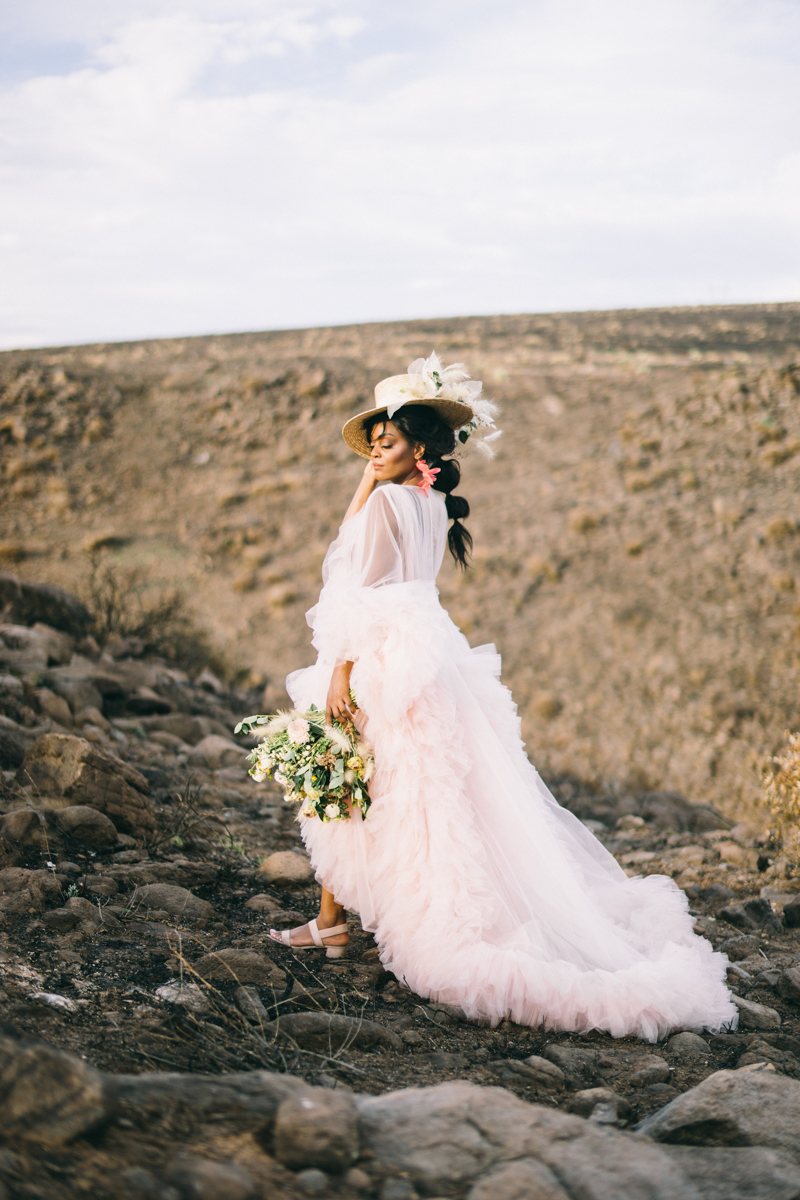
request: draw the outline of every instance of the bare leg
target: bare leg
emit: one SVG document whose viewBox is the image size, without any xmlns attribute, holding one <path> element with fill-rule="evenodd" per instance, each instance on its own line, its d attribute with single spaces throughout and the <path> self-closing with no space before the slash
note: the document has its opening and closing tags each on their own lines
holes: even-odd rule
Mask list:
<svg viewBox="0 0 800 1200">
<path fill-rule="evenodd" d="M 344 907 L 337 902 L 333 894 L 323 887 L 321 897 L 320 911 L 317 921 L 317 928 L 324 937 L 324 929 L 333 928 L 347 922 Z M 291 945 L 306 946 L 313 945 L 313 940 L 306 924 L 291 931 Z M 325 944 L 332 946 L 346 945 L 349 939 L 347 933 L 342 933 L 325 939 Z"/>
</svg>

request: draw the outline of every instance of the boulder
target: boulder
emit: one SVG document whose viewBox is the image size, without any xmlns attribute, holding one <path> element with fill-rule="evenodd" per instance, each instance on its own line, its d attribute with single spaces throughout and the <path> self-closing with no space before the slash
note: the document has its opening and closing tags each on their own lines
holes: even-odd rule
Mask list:
<svg viewBox="0 0 800 1200">
<path fill-rule="evenodd" d="M 195 745 L 190 753 L 190 760 L 209 769 L 218 769 L 222 767 L 243 764 L 246 760 L 247 751 L 241 746 L 234 743 L 231 739 L 214 733 L 204 737 Z"/>
<path fill-rule="evenodd" d="M 741 1028 L 764 1030 L 778 1027 L 782 1024 L 780 1014 L 774 1009 L 770 1007 L 733 994 L 732 999 L 739 1012 L 739 1024 Z"/>
<path fill-rule="evenodd" d="M 64 734 L 47 734 L 38 738 L 27 752 L 18 775 L 21 783 L 32 782 L 44 796 L 57 796 L 80 805 L 88 805 L 106 814 L 122 832 L 152 831 L 156 824 L 153 804 L 146 795 L 148 784 L 145 778 L 133 767 L 82 738 Z"/>
<path fill-rule="evenodd" d="M 0 1035 L 0 1125 L 4 1138 L 26 1138 L 49 1145 L 61 1145 L 87 1133 L 106 1121 L 109 1110 L 106 1090 L 101 1074 L 79 1057 L 43 1044 L 14 1040 Z"/>
<path fill-rule="evenodd" d="M 571 1200 L 570 1196 L 561 1186 L 553 1172 L 534 1159 L 524 1158 L 511 1162 L 505 1163 L 491 1170 L 477 1181 L 467 1194 L 467 1200 Z"/>
<path fill-rule="evenodd" d="M 378 1046 L 401 1052 L 404 1045 L 399 1035 L 377 1023 L 325 1012 L 289 1013 L 264 1027 L 265 1034 L 270 1037 L 286 1037 L 305 1048 L 325 1051 L 331 1053 L 351 1045 L 362 1047 Z"/>
<path fill-rule="evenodd" d="M 725 939 L 719 948 L 720 952 L 726 954 L 730 961 L 738 962 L 758 953 L 760 941 L 756 935 L 739 935 Z"/>
<path fill-rule="evenodd" d="M 687 1031 L 675 1034 L 669 1038 L 665 1048 L 667 1052 L 679 1058 L 684 1059 L 707 1057 L 711 1051 L 708 1044 L 701 1036 Z"/>
<path fill-rule="evenodd" d="M 24 761 L 27 743 L 27 739 L 23 730 L 8 718 L 2 717 L 0 721 L 0 769 L 9 770 L 20 768 Z"/>
<path fill-rule="evenodd" d="M 53 721 L 67 729 L 73 724 L 72 711 L 66 699 L 47 688 L 38 688 L 34 693 L 39 706 L 39 710 Z"/>
<path fill-rule="evenodd" d="M 784 922 L 788 928 L 796 928 L 800 927 L 800 895 L 787 903 L 784 907 L 783 912 Z"/>
<path fill-rule="evenodd" d="M 214 910 L 212 905 L 198 897 L 188 889 L 178 886 L 159 883 L 145 885 L 136 889 L 131 902 L 133 906 L 138 903 L 147 908 L 162 910 L 174 917 L 188 920 L 197 923 L 214 919 Z"/>
<path fill-rule="evenodd" d="M 727 1148 L 701 1148 L 678 1146 L 664 1146 L 665 1151 L 679 1165 L 687 1180 L 687 1197 L 696 1195 L 705 1200 L 794 1200 L 800 1193 L 800 1169 L 784 1154 L 759 1147 Z"/>
<path fill-rule="evenodd" d="M 781 919 L 774 912 L 768 900 L 760 897 L 755 897 L 738 904 L 730 905 L 721 909 L 717 914 L 717 919 L 722 919 L 745 932 L 762 929 L 777 932 L 782 929 Z"/>
<path fill-rule="evenodd" d="M 264 882 L 280 887 L 302 886 L 312 881 L 315 876 L 310 862 L 306 856 L 294 851 L 279 851 L 271 854 L 261 862 L 259 869 L 259 876 Z"/>
<path fill-rule="evenodd" d="M 629 1086 L 639 1089 L 662 1083 L 668 1082 L 671 1073 L 669 1065 L 664 1059 L 657 1055 L 645 1055 L 636 1060 L 635 1069 L 627 1080 Z"/>
<path fill-rule="evenodd" d="M 769 1069 L 720 1070 L 708 1077 L 697 1086 L 679 1096 L 638 1125 L 637 1132 L 656 1141 L 692 1145 L 719 1146 L 761 1146 L 783 1151 L 800 1164 L 800 1142 L 796 1134 L 800 1126 L 800 1082 Z"/>
<path fill-rule="evenodd" d="M 284 1100 L 278 1110 L 273 1133 L 274 1156 L 285 1166 L 292 1170 L 314 1168 L 338 1174 L 349 1168 L 358 1157 L 358 1113 L 351 1093 L 343 1089 L 332 1090 L 319 1088 L 311 1088 L 305 1092 Z"/>
<path fill-rule="evenodd" d="M 252 897 L 245 902 L 245 908 L 261 913 L 274 914 L 280 912 L 283 907 L 281 903 L 264 893 L 260 893 Z"/>
<path fill-rule="evenodd" d="M 567 1195 L 588 1200 L 697 1200 L 696 1194 L 686 1186 L 685 1174 L 661 1147 L 648 1147 L 647 1140 L 539 1105 L 526 1103 L 501 1088 L 479 1087 L 463 1080 L 428 1088 L 415 1088 L 374 1097 L 356 1096 L 356 1104 L 361 1116 L 361 1150 L 384 1175 L 406 1175 L 420 1193 L 429 1196 L 462 1195 L 471 1182 L 486 1178 L 504 1162 L 532 1160 L 549 1170 Z M 534 1190 L 497 1192 L 484 1189 L 478 1197 L 505 1195 L 511 1200 L 532 1200 L 540 1194 Z M 533 1171 L 531 1181 L 537 1185 L 543 1173 Z"/>
<path fill-rule="evenodd" d="M 0 608 L 6 612 L 8 619 L 30 625 L 39 622 L 77 638 L 85 637 L 91 626 L 91 614 L 79 599 L 58 586 L 22 582 L 11 574 L 1 573 L 0 578 Z"/>
<path fill-rule="evenodd" d="M 158 1126 L 165 1136 L 184 1136 L 187 1125 L 204 1126 L 222 1121 L 234 1122 L 239 1132 L 254 1131 L 271 1133 L 280 1103 L 287 1097 L 308 1090 L 308 1085 L 293 1076 L 261 1070 L 218 1075 L 184 1074 L 163 1072 L 107 1076 L 107 1084 L 118 1115 L 138 1128 L 148 1130 Z"/>
<path fill-rule="evenodd" d="M 34 810 L 27 808 L 21 808 L 8 812 L 0 821 L 0 839 L 12 844 L 22 846 L 37 844 L 41 837 L 41 821 L 39 816 Z"/>
<path fill-rule="evenodd" d="M 106 847 L 116 845 L 118 837 L 117 830 L 110 818 L 96 808 L 85 805 L 75 805 L 53 811 L 51 815 L 52 821 L 61 832 L 76 841 L 98 847 Z"/>
<path fill-rule="evenodd" d="M 241 984 L 254 984 L 283 989 L 286 983 L 286 975 L 270 958 L 251 950 L 235 948 L 226 948 L 206 955 L 193 964 L 193 968 L 203 980 L 226 982 L 235 981 Z"/>
<path fill-rule="evenodd" d="M 38 913 L 43 911 L 46 903 L 46 892 L 43 880 L 36 872 L 18 867 L 8 867 L 0 871 L 0 911 L 18 914 Z"/>
</svg>

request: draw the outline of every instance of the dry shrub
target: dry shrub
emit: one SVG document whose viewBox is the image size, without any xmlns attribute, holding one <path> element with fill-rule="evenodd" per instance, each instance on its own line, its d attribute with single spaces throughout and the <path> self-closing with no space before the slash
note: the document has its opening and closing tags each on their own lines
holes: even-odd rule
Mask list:
<svg viewBox="0 0 800 1200">
<path fill-rule="evenodd" d="M 102 649 L 112 638 L 128 639 L 139 644 L 141 654 L 154 654 L 191 672 L 210 666 L 217 674 L 226 675 L 225 665 L 211 646 L 207 633 L 199 627 L 182 591 L 176 588 L 157 587 L 139 568 L 126 568 L 93 554 L 87 580 L 83 590 L 83 599 L 92 616 L 92 633 Z"/>
<path fill-rule="evenodd" d="M 793 863 L 800 861 L 800 734 L 787 732 L 789 750 L 773 759 L 774 769 L 771 773 L 765 772 L 763 791 L 765 804 L 775 819 L 776 832 L 782 841 L 783 851 L 787 859 Z"/>
</svg>

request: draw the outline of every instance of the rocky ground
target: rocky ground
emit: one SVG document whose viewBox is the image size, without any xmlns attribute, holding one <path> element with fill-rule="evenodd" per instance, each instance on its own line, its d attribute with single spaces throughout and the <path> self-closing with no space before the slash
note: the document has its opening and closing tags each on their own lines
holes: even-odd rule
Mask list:
<svg viewBox="0 0 800 1200">
<path fill-rule="evenodd" d="M 630 874 L 669 873 L 686 892 L 700 933 L 728 954 L 740 1028 L 712 1035 L 678 1032 L 658 1046 L 596 1033 L 580 1037 L 504 1024 L 494 1030 L 468 1022 L 455 1010 L 411 994 L 381 966 L 372 937 L 351 917 L 350 951 L 344 960 L 284 952 L 267 939 L 268 926 L 287 927 L 313 916 L 319 896 L 292 815 L 268 785 L 253 785 L 232 726 L 261 703 L 259 694 L 230 690 L 207 669 L 193 677 L 119 639 L 100 654 L 81 603 L 59 590 L 0 577 L 6 623 L 0 626 L 0 854 L 0 965 L 4 1019 L 0 1037 L 0 1196 L 150 1200 L 215 1200 L 314 1195 L 408 1200 L 416 1195 L 498 1200 L 634 1197 L 785 1200 L 800 1196 L 800 878 L 756 827 L 732 821 L 673 792 L 593 792 L 571 776 L 550 779 L 561 799 L 589 824 Z"/>
<path fill-rule="evenodd" d="M 497 642 L 533 762 L 551 775 L 569 773 L 606 791 L 676 789 L 737 819 L 752 819 L 762 767 L 800 720 L 798 473 L 800 466 L 800 304 L 466 318 L 11 352 L 0 355 L 0 560 L 25 579 L 82 589 L 92 553 L 123 569 L 140 568 L 155 585 L 180 583 L 203 625 L 241 678 L 282 689 L 284 674 L 310 662 L 309 633 L 302 616 L 318 595 L 322 559 L 362 469 L 338 436 L 343 421 L 369 404 L 375 382 L 435 348 L 446 361 L 463 361 L 502 407 L 503 440 L 495 463 L 467 457 L 462 490 L 471 504 L 476 568 L 463 578 L 447 563 L 439 578 L 443 603 L 474 644 Z"/>
</svg>

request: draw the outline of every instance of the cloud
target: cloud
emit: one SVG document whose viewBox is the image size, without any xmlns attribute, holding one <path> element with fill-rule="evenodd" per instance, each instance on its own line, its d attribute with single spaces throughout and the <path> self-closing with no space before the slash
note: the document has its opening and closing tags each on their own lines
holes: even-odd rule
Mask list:
<svg viewBox="0 0 800 1200">
<path fill-rule="evenodd" d="M 61 6 L 36 0 L 7 32 L 19 55 L 1 97 L 0 344 L 12 346 L 478 312 L 796 298 L 800 289 L 800 152 L 796 127 L 800 9 L 774 0 L 654 0 L 648 5 L 621 0 L 413 2 L 397 12 L 374 2 L 193 2 L 179 10 L 162 2 Z M 38 69 L 66 41 L 79 48 L 67 69 Z"/>
</svg>

